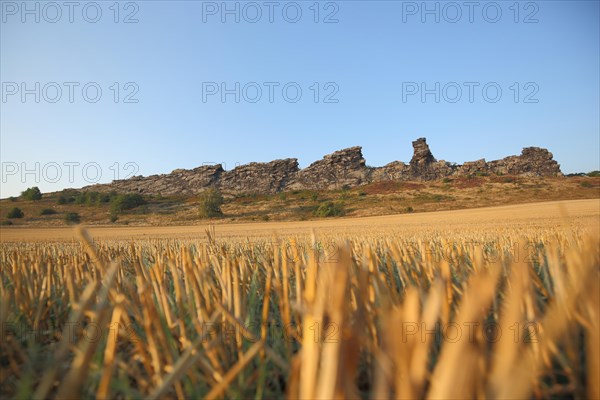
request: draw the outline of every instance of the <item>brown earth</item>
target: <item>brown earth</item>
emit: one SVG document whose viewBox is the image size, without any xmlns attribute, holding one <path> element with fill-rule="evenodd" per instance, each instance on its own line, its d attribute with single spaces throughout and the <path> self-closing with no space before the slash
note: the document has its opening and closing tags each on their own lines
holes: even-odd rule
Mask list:
<svg viewBox="0 0 600 400">
<path fill-rule="evenodd" d="M 341 236 L 353 234 L 370 234 L 403 233 L 408 237 L 416 232 L 430 232 L 442 235 L 452 232 L 471 231 L 479 231 L 483 236 L 487 232 L 501 233 L 505 231 L 513 234 L 521 229 L 539 228 L 544 230 L 553 229 L 574 229 L 578 231 L 585 230 L 597 235 L 600 224 L 600 199 L 595 199 L 536 203 L 461 210 L 355 218 L 326 219 L 314 221 L 243 223 L 222 224 L 215 227 L 216 237 L 263 238 L 279 236 L 306 236 L 312 233 Z M 103 240 L 115 239 L 120 240 L 182 239 L 205 240 L 209 222 L 198 225 L 188 226 L 157 226 L 153 227 L 113 226 L 97 226 L 89 227 L 90 234 L 95 238 Z M 75 230 L 71 227 L 38 228 L 34 227 L 1 227 L 0 242 L 77 241 Z"/>
</svg>

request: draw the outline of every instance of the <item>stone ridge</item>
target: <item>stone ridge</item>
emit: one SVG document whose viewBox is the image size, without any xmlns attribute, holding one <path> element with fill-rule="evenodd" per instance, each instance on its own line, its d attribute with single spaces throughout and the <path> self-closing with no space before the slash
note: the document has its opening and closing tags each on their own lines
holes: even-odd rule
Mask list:
<svg viewBox="0 0 600 400">
<path fill-rule="evenodd" d="M 454 177 L 493 174 L 503 175 L 546 176 L 562 176 L 559 164 L 553 159 L 553 155 L 546 149 L 535 147 L 524 148 L 520 156 L 510 156 L 502 159 L 487 162 L 483 159 L 459 165 L 442 160 L 436 161 L 424 137 L 413 141 L 413 156 L 409 164 L 397 160 L 382 167 L 367 167 L 362 154 L 362 148 L 358 146 L 337 151 L 314 162 L 304 169 L 299 169 L 297 158 L 290 158 L 263 163 L 255 162 L 239 166 L 230 171 L 225 171 L 221 164 L 201 166 L 190 170 L 177 169 L 168 174 L 154 175 L 146 177 L 138 176 L 122 180 L 116 180 L 109 184 L 99 184 L 85 187 L 84 190 L 109 191 L 158 195 L 195 195 L 209 188 L 215 188 L 227 193 L 275 193 L 283 191 L 308 189 L 317 190 L 337 189 L 383 181 L 432 180 Z"/>
</svg>

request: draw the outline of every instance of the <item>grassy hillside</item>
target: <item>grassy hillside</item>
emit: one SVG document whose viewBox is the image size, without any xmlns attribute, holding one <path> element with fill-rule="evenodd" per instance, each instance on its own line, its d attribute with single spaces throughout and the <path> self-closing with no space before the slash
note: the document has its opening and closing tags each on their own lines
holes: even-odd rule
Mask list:
<svg viewBox="0 0 600 400">
<path fill-rule="evenodd" d="M 246 221 L 286 221 L 320 219 L 329 214 L 340 216 L 367 216 L 471 208 L 476 207 L 556 200 L 600 198 L 600 177 L 577 176 L 560 178 L 528 178 L 512 176 L 476 176 L 469 178 L 460 178 L 431 182 L 379 182 L 355 188 L 332 191 L 297 191 L 268 195 L 251 194 L 235 195 L 224 193 L 225 201 L 222 207 L 223 217 L 213 220 L 218 223 Z M 40 200 L 25 200 L 21 198 L 5 199 L 0 201 L 0 220 L 3 226 L 59 226 L 68 224 L 67 215 L 71 216 L 72 223 L 77 221 L 73 213 L 77 214 L 79 221 L 91 225 L 185 225 L 202 222 L 198 209 L 200 201 L 198 197 L 177 197 L 143 196 L 143 201 L 125 199 L 117 194 L 88 194 L 75 190 L 67 190 L 62 192 L 44 194 Z M 23 211 L 23 218 L 7 218 L 8 213 L 15 207 Z"/>
</svg>

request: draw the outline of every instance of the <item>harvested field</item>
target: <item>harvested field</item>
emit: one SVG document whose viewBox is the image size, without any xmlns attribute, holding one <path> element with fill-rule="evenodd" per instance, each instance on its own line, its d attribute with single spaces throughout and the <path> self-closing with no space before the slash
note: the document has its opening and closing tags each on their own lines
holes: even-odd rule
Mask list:
<svg viewBox="0 0 600 400">
<path fill-rule="evenodd" d="M 62 229 L 3 228 L 0 249 L 0 314 L 2 330 L 0 393 L 3 397 L 38 398 L 335 398 L 501 398 L 598 397 L 600 393 L 600 256 L 598 236 L 599 200 L 588 200 L 330 221 L 182 227 Z"/>
<path fill-rule="evenodd" d="M 412 230 L 460 231 L 464 229 L 512 229 L 518 226 L 523 227 L 540 226 L 560 226 L 563 216 L 577 227 L 598 228 L 600 212 L 600 199 L 591 199 L 525 204 L 462 210 L 356 218 L 332 219 L 309 221 L 248 223 L 217 225 L 216 232 L 217 237 L 244 237 L 284 235 L 310 234 L 312 230 L 319 232 L 347 233 L 403 231 L 407 229 Z M 205 224 L 185 226 L 152 226 L 148 227 L 108 226 L 95 226 L 89 228 L 90 235 L 98 239 L 113 239 L 122 240 L 152 238 L 183 238 L 192 239 L 205 238 L 205 229 L 211 225 Z M 48 228 L 28 227 L 1 227 L 0 242 L 39 241 L 68 241 L 77 240 L 77 236 L 71 227 Z"/>
</svg>

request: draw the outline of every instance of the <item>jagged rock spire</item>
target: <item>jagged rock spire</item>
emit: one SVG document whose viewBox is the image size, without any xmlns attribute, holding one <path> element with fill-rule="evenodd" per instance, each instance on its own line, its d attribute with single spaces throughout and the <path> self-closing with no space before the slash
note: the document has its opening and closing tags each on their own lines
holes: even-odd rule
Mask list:
<svg viewBox="0 0 600 400">
<path fill-rule="evenodd" d="M 412 142 L 414 153 L 413 151 L 413 156 L 410 162 L 411 166 L 420 167 L 436 162 L 436 160 L 430 150 L 425 138 L 420 138 Z"/>
</svg>

